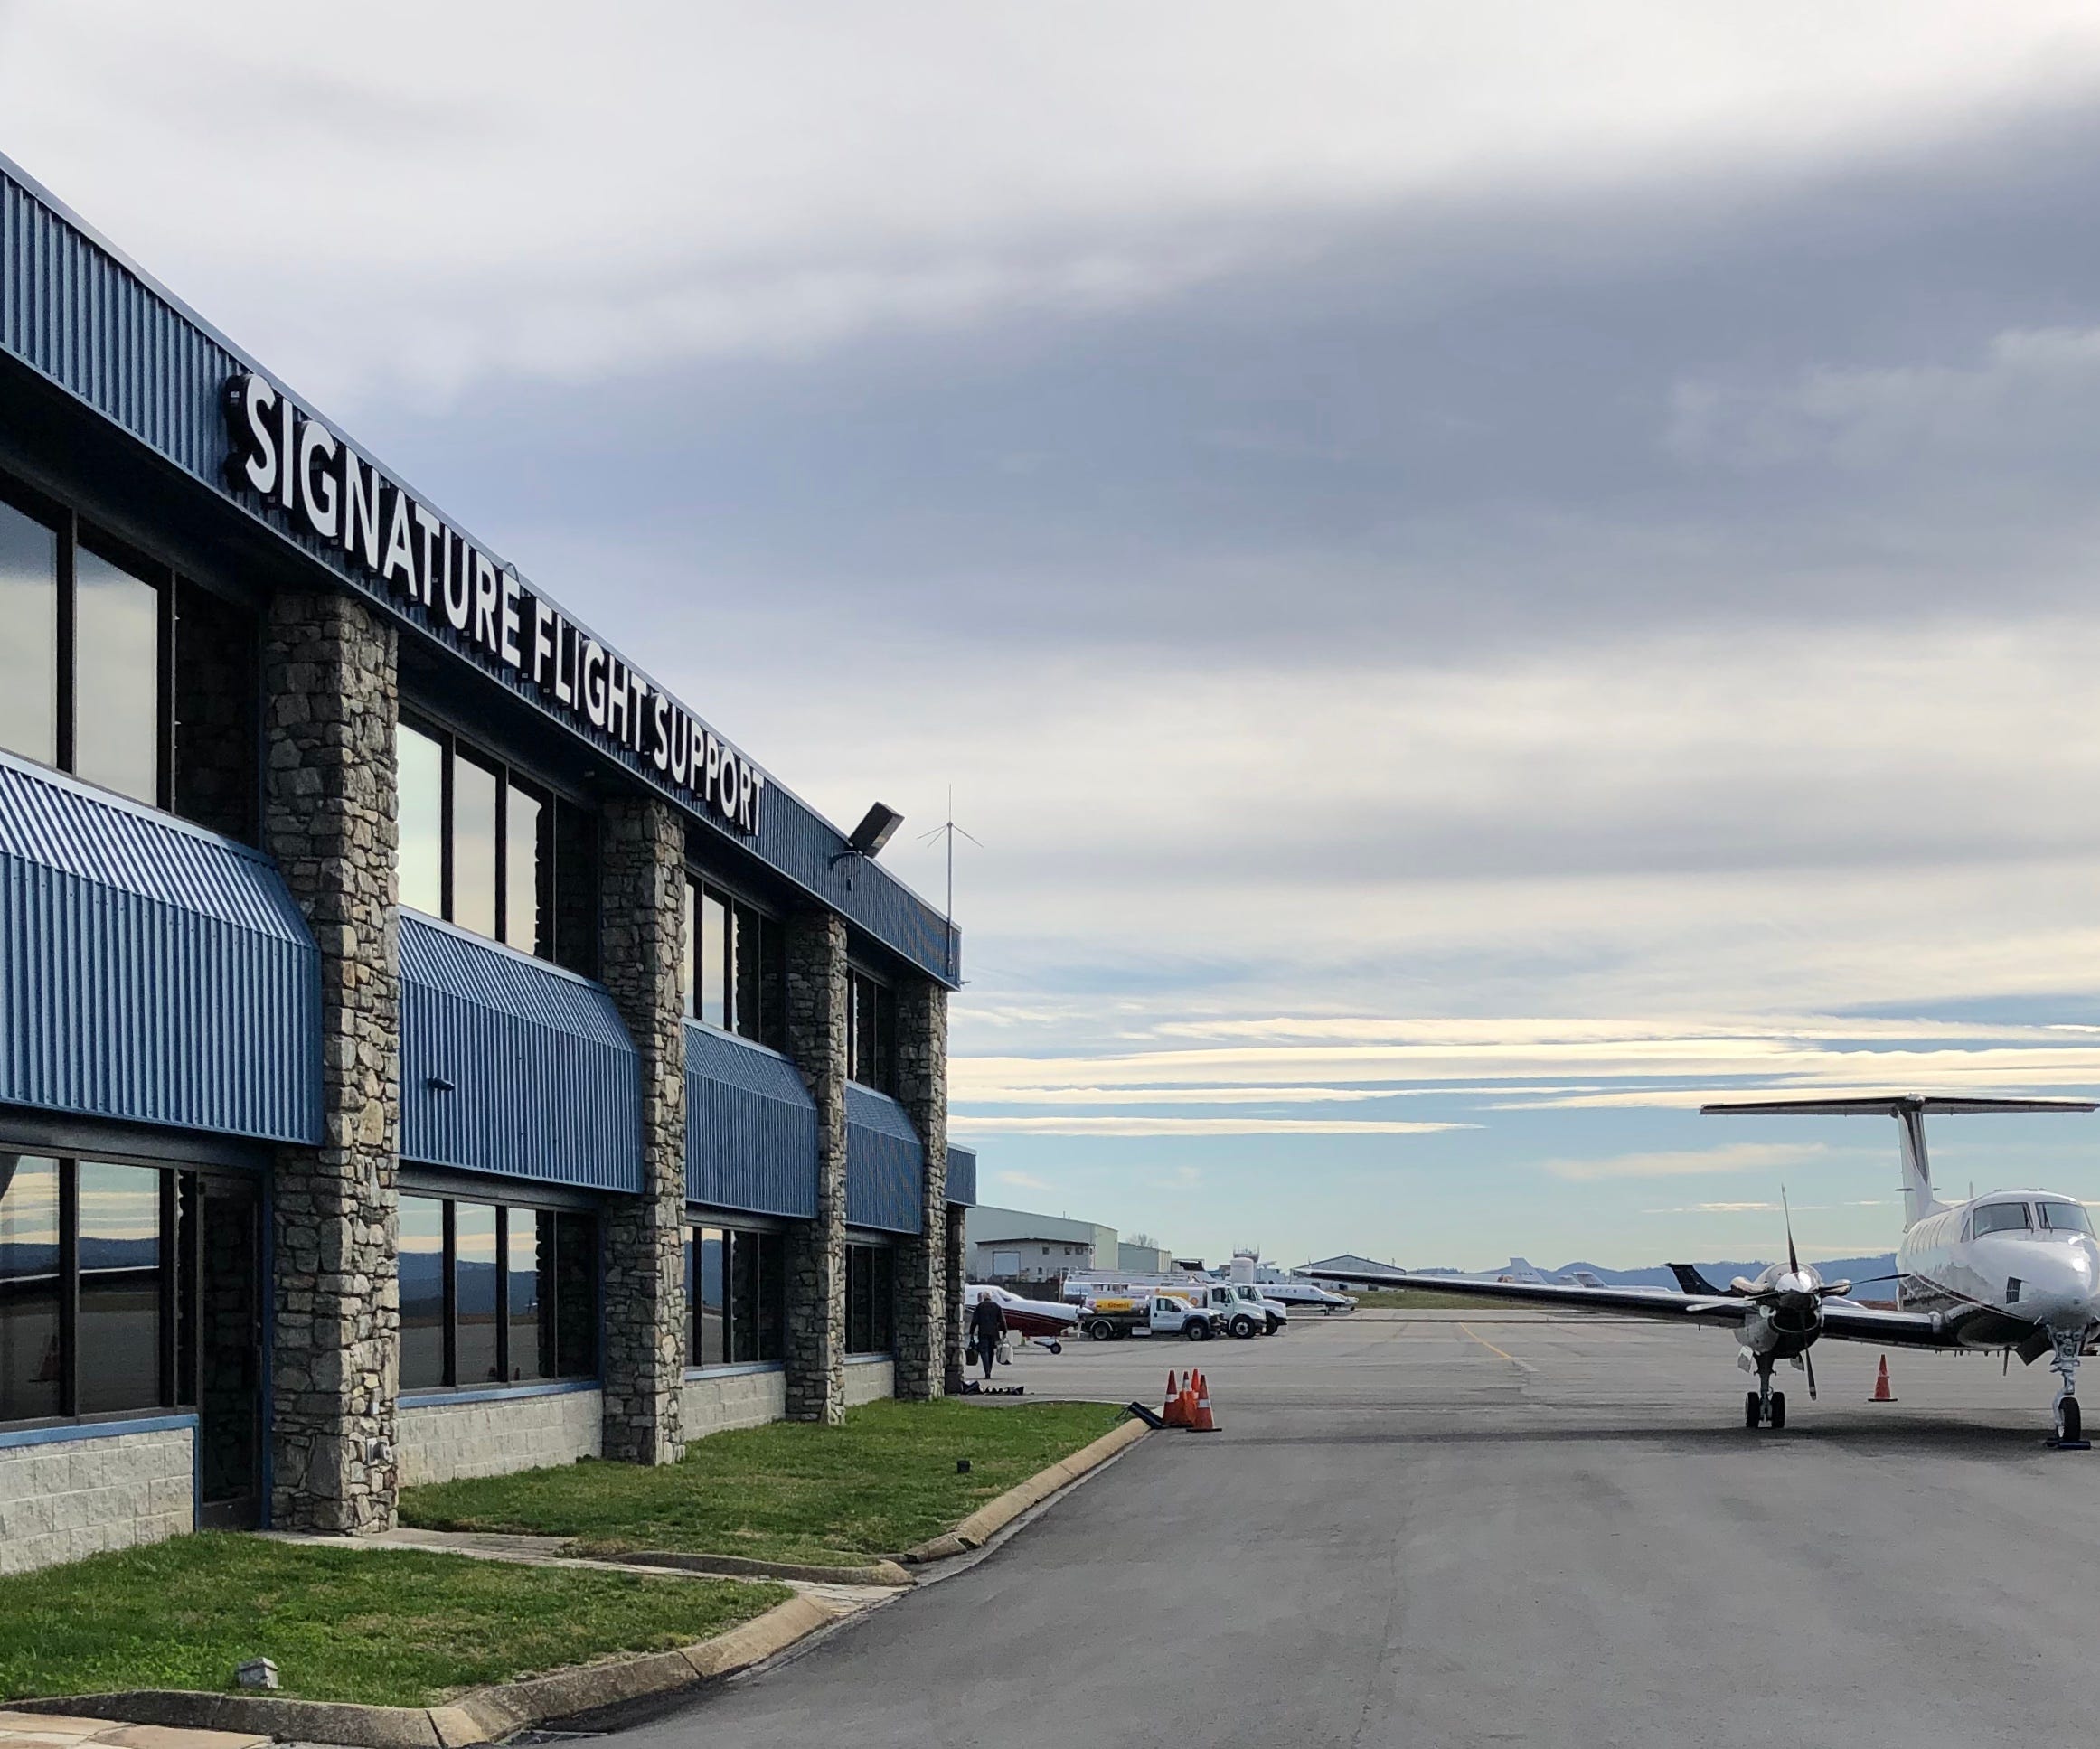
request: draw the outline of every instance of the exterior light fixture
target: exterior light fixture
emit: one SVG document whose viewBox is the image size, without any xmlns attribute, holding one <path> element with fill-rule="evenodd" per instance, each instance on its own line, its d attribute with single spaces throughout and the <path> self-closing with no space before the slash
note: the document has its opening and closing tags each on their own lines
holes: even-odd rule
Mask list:
<svg viewBox="0 0 2100 1749">
<path fill-rule="evenodd" d="M 871 858 L 879 854 L 902 823 L 902 815 L 879 802 L 871 805 L 848 840 L 851 851 L 863 857 Z"/>
</svg>

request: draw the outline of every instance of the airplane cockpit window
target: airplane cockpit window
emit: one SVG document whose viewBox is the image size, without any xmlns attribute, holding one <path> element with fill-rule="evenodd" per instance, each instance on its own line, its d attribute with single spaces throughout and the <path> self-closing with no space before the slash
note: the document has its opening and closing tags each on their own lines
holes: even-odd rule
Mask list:
<svg viewBox="0 0 2100 1749">
<path fill-rule="evenodd" d="M 2045 1202 L 2036 1205 L 2041 1224 L 2048 1230 L 2093 1235 L 2094 1229 L 2086 1209 L 2080 1204 L 2063 1202 Z"/>
<path fill-rule="evenodd" d="M 2031 1226 L 2028 1208 L 2024 1202 L 2009 1202 L 1981 1206 L 1974 1210 L 1973 1233 L 1978 1238 L 1993 1232 L 2028 1230 Z"/>
</svg>

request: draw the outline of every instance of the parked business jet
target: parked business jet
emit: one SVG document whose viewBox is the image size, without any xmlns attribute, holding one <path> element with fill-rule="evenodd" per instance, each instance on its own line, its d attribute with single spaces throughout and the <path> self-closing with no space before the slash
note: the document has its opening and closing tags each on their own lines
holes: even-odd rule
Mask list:
<svg viewBox="0 0 2100 1749">
<path fill-rule="evenodd" d="M 1960 1204 L 1944 1204 L 1934 1197 L 1923 1121 L 1927 1114 L 2094 1111 L 2095 1102 L 2051 1099 L 1984 1099 L 1909 1095 L 1844 1099 L 1767 1100 L 1704 1105 L 1710 1114 L 1887 1115 L 1898 1121 L 1906 1224 L 1897 1257 L 1898 1310 L 1880 1310 L 1850 1302 L 1850 1282 L 1829 1282 L 1798 1259 L 1788 1220 L 1788 1261 L 1719 1290 L 1687 1267 L 1677 1266 L 1681 1292 L 1391 1273 L 1390 1281 L 1498 1301 L 1596 1310 L 1734 1328 L 1740 1346 L 1737 1364 L 1758 1380 L 1745 1400 L 1745 1426 L 1785 1426 L 1785 1396 L 1770 1387 L 1775 1365 L 1784 1360 L 1804 1371 L 1812 1401 L 1816 1393 L 1810 1349 L 1821 1338 L 1929 1349 L 2011 1350 L 2029 1364 L 2047 1354 L 2061 1382 L 2053 1405 L 2057 1440 L 2069 1445 L 2080 1441 L 2080 1414 L 2074 1389 L 2080 1357 L 2100 1327 L 2100 1246 L 2084 1206 L 2071 1197 L 2042 1190 L 1997 1190 Z"/>
</svg>

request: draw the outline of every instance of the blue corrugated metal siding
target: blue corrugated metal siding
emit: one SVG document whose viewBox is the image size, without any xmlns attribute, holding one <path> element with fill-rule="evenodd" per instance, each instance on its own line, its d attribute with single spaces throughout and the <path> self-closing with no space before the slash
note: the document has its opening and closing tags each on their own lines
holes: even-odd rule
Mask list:
<svg viewBox="0 0 2100 1749">
<path fill-rule="evenodd" d="M 273 864 L 255 851 L 2 755 L 0 758 L 0 1103 L 254 1138 L 309 1142 L 319 1140 L 320 1072 L 318 955 L 301 916 Z"/>
<path fill-rule="evenodd" d="M 890 1232 L 918 1234 L 922 1228 L 921 1194 L 924 1152 L 919 1137 L 904 1108 L 894 1100 L 855 1083 L 846 1084 L 847 1148 L 847 1220 L 850 1225 Z"/>
<path fill-rule="evenodd" d="M 220 401 L 223 384 L 235 372 L 255 371 L 289 396 L 288 389 L 99 239 L 4 157 L 0 159 L 0 346 L 197 480 L 216 500 L 233 505 L 374 602 L 388 616 L 425 634 L 433 628 L 403 614 L 397 599 L 351 569 L 342 554 L 231 493 L 220 473 L 227 446 Z M 836 829 L 769 775 L 758 833 L 739 839 L 707 812 L 689 814 L 707 830 L 747 848 L 776 870 L 923 970 L 952 983 L 960 978 L 959 938 L 937 910 L 874 862 L 842 855 L 846 841 Z M 560 728 L 650 781 L 639 755 L 548 710 L 536 689 L 438 630 L 434 634 L 457 659 L 475 664 Z M 389 473 L 438 514 L 438 503 L 391 469 Z M 325 418 L 320 421 L 374 462 L 377 456 Z M 495 549 L 476 538 L 475 544 L 503 565 Z M 320 418 L 306 402 L 290 396 L 306 413 Z"/>
<path fill-rule="evenodd" d="M 952 1145 L 948 1150 L 946 1184 L 946 1201 L 951 1205 L 974 1206 L 977 1200 L 977 1156 L 975 1150 Z"/>
<path fill-rule="evenodd" d="M 686 1180 L 688 1199 L 720 1208 L 812 1219 L 816 1212 L 818 1135 L 816 1109 L 799 1073 L 785 1057 L 692 1021 L 685 1026 L 686 1100 Z"/>
<path fill-rule="evenodd" d="M 641 1188 L 640 1086 L 636 1053 L 606 992 L 598 985 L 533 959 L 407 912 L 400 916 L 402 1159 L 588 1189 L 636 1193 Z"/>
</svg>

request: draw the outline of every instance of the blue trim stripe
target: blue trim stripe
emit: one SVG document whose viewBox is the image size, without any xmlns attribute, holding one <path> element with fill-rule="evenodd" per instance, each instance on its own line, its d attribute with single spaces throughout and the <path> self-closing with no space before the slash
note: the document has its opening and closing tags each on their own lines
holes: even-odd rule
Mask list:
<svg viewBox="0 0 2100 1749">
<path fill-rule="evenodd" d="M 65 1424 L 57 1425 L 0 1430 L 0 1449 L 63 1443 L 169 1431 L 197 1430 L 200 1417 L 194 1413 L 183 1413 L 133 1419 Z"/>
</svg>

